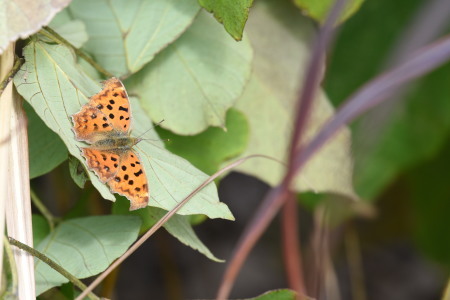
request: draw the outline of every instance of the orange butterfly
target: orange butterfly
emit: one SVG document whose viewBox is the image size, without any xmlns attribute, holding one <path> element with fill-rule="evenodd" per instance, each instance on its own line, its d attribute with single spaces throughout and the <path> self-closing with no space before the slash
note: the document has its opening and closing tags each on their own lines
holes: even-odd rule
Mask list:
<svg viewBox="0 0 450 300">
<path fill-rule="evenodd" d="M 132 148 L 136 144 L 142 139 L 130 137 L 131 110 L 128 96 L 124 87 L 120 80 L 116 78 L 112 78 L 104 82 L 102 91 L 91 97 L 89 103 L 83 106 L 80 111 L 72 116 L 74 125 L 73 130 L 78 141 L 85 141 L 92 145 L 80 149 L 90 169 L 94 171 L 101 181 L 108 184 L 111 191 L 127 197 L 131 201 L 130 210 L 146 207 L 149 199 L 147 178 L 138 155 Z"/>
</svg>

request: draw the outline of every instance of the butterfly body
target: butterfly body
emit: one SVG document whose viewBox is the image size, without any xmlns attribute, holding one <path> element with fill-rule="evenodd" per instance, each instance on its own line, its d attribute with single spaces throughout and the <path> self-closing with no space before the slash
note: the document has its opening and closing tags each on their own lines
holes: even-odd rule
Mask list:
<svg viewBox="0 0 450 300">
<path fill-rule="evenodd" d="M 100 139 L 93 143 L 90 148 L 93 148 L 101 150 L 110 150 L 114 152 L 122 152 L 131 151 L 133 146 L 141 140 L 139 138 L 135 138 L 127 135 L 113 133 L 108 135 L 104 139 Z"/>
<path fill-rule="evenodd" d="M 83 106 L 80 111 L 72 116 L 74 125 L 73 130 L 77 140 L 89 143 L 89 147 L 81 148 L 81 154 L 86 160 L 88 167 L 93 170 L 102 182 L 108 184 L 112 192 L 118 193 L 127 197 L 131 201 L 130 210 L 134 210 L 147 206 L 149 197 L 147 179 L 139 158 L 133 148 L 141 139 L 132 137 L 130 133 L 131 115 L 129 100 L 123 85 L 118 79 L 112 78 L 104 82 L 103 90 L 90 98 L 90 102 Z"/>
</svg>

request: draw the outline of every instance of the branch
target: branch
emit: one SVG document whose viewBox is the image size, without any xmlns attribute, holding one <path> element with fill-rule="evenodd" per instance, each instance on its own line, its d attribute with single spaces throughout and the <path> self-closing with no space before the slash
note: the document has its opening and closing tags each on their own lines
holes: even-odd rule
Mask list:
<svg viewBox="0 0 450 300">
<path fill-rule="evenodd" d="M 82 290 L 86 290 L 86 287 L 79 279 L 75 277 L 66 270 L 51 259 L 42 253 L 33 248 L 29 247 L 29 246 L 18 241 L 8 236 L 9 243 L 27 252 L 33 256 L 39 259 L 66 278 L 76 286 Z M 93 300 L 99 300 L 101 299 L 92 293 L 84 295 Z"/>
</svg>

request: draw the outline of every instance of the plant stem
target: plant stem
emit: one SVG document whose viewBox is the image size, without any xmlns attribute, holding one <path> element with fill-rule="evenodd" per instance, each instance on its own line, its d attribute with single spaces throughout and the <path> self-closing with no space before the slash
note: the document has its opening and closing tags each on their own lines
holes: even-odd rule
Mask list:
<svg viewBox="0 0 450 300">
<path fill-rule="evenodd" d="M 39 211 L 40 211 L 47 221 L 49 225 L 51 231 L 55 230 L 54 229 L 54 218 L 52 214 L 50 212 L 45 206 L 33 190 L 34 189 L 30 189 L 30 193 L 31 199 L 33 203 Z"/>
<path fill-rule="evenodd" d="M 288 169 L 280 185 L 272 189 L 270 193 L 264 199 L 238 243 L 226 270 L 219 288 L 216 299 L 221 300 L 228 299 L 233 285 L 238 273 L 249 253 L 273 219 L 281 207 L 290 199 L 291 189 L 291 184 L 299 170 L 294 163 L 298 157 L 303 153 L 303 149 L 300 145 L 315 96 L 322 78 L 322 68 L 328 45 L 332 40 L 334 31 L 333 28 L 345 3 L 345 0 L 337 0 L 334 4 L 324 26 L 320 30 L 313 47 L 312 54 L 304 79 L 302 91 L 299 94 L 295 114 L 295 118 L 290 148 Z M 290 270 L 287 272 L 287 276 L 302 274 L 301 267 L 298 263 L 297 265 L 289 266 Z M 305 291 L 300 290 L 296 290 L 298 298 L 303 297 Z M 300 249 L 297 238 L 292 243 L 299 251 Z M 293 278 L 289 278 L 290 284 L 301 277 Z M 300 252 L 295 253 L 298 257 L 295 261 L 300 262 Z M 300 288 L 304 285 L 303 284 L 294 284 Z M 288 218 L 297 217 L 295 215 L 286 217 Z M 286 234 L 292 234 L 291 231 Z"/>
<path fill-rule="evenodd" d="M 9 243 L 27 252 L 33 256 L 39 259 L 45 263 L 66 278 L 76 286 L 82 290 L 86 290 L 86 287 L 79 279 L 75 277 L 66 270 L 51 259 L 42 253 L 8 236 Z M 95 300 L 101 299 L 92 293 L 92 292 L 87 295 L 90 299 Z"/>
<path fill-rule="evenodd" d="M 13 78 L 22 65 L 23 65 L 24 61 L 22 58 L 16 58 L 15 62 L 12 69 L 9 72 L 6 76 L 4 80 L 0 83 L 0 95 L 2 94 L 7 85 Z"/>
<path fill-rule="evenodd" d="M 281 224 L 282 226 L 282 237 L 285 268 L 289 285 L 290 288 L 302 294 L 306 294 L 302 264 L 301 251 L 298 228 L 298 207 L 293 193 L 290 194 L 283 207 Z"/>
<path fill-rule="evenodd" d="M 51 28 L 47 26 L 42 27 L 45 30 L 41 30 L 38 32 L 60 44 L 64 45 L 72 49 L 76 54 L 78 56 L 82 58 L 90 64 L 100 73 L 109 78 L 114 76 L 113 75 L 105 69 L 82 51 L 74 46 L 68 41 Z"/>
<path fill-rule="evenodd" d="M 350 223 L 345 233 L 345 247 L 348 265 L 350 281 L 352 295 L 352 299 L 365 300 L 367 299 L 365 288 L 364 279 L 364 275 L 363 262 L 358 234 L 355 228 L 353 223 Z"/>
</svg>

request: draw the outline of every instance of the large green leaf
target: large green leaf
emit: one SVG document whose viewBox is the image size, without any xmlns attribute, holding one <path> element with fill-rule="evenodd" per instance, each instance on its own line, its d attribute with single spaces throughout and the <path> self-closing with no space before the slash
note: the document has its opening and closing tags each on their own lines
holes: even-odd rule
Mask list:
<svg viewBox="0 0 450 300">
<path fill-rule="evenodd" d="M 36 247 L 37 250 L 43 253 L 65 269 L 77 278 L 84 278 L 93 276 L 103 271 L 117 258 L 125 252 L 128 248 L 136 239 L 138 235 L 140 224 L 139 218 L 132 216 L 96 216 L 69 220 L 62 223 L 41 242 Z M 38 295 L 52 287 L 60 285 L 69 281 L 43 262 L 39 260 L 35 259 L 36 294 Z"/>
<path fill-rule="evenodd" d="M 186 246 L 188 246 L 204 255 L 213 261 L 222 262 L 222 260 L 216 258 L 197 236 L 191 225 L 187 216 L 175 215 L 162 226 L 173 236 Z M 118 214 L 136 215 L 140 217 L 142 221 L 141 231 L 142 233 L 148 230 L 168 212 L 159 208 L 149 207 L 135 211 L 128 211 L 127 205 L 125 205 L 126 201 L 122 201 L 119 199 L 113 206 L 113 213 Z"/>
<path fill-rule="evenodd" d="M 250 8 L 254 0 L 198 0 L 201 6 L 210 12 L 214 14 L 214 16 L 219 22 L 223 24 L 226 30 L 234 39 L 238 40 L 242 39 L 244 27 L 247 20 Z"/>
<path fill-rule="evenodd" d="M 2 0 L 0 3 L 0 54 L 5 50 L 9 43 L 21 38 L 25 38 L 36 32 L 44 25 L 48 24 L 56 13 L 70 3 L 70 0 L 61 0 L 57 1 L 47 0 L 13 0 L 15 1 Z"/>
<path fill-rule="evenodd" d="M 400 95 L 405 100 L 394 104 L 387 103 L 364 116 L 355 126 L 353 151 L 355 155 L 355 188 L 362 197 L 373 201 L 401 172 L 438 153 L 450 132 L 450 119 L 448 115 L 450 108 L 450 90 L 447 85 L 450 80 L 450 66 L 448 64 L 413 84 L 412 90 Z M 403 0 L 398 1 L 381 0 L 367 2 L 356 15 L 345 23 L 333 52 L 327 78 L 327 90 L 336 104 L 341 101 L 365 82 L 377 74 L 382 67 L 390 48 L 394 46 L 400 33 L 423 2 L 418 0 L 411 1 Z"/>
<path fill-rule="evenodd" d="M 294 0 L 294 2 L 302 11 L 305 14 L 320 22 L 324 22 L 329 13 L 329 12 L 333 5 L 337 1 L 331 0 Z M 356 12 L 365 0 L 350 0 L 345 2 L 345 7 L 340 17 L 340 21 L 344 21 Z"/>
<path fill-rule="evenodd" d="M 86 50 L 93 54 L 96 60 L 102 64 L 105 68 L 117 76 L 121 76 L 136 72 L 152 59 L 156 54 L 181 35 L 192 22 L 200 7 L 194 0 L 156 0 L 148 1 L 144 0 L 136 1 L 121 0 L 109 1 L 105 0 L 99 1 L 79 0 L 73 2 L 69 8 L 72 15 L 86 23 L 90 39 L 86 45 Z"/>
<path fill-rule="evenodd" d="M 88 36 L 85 25 L 82 21 L 73 19 L 68 8 L 66 8 L 57 14 L 49 25 L 50 27 L 67 40 L 74 46 L 78 48 L 82 47 L 88 40 Z"/>
<path fill-rule="evenodd" d="M 15 84 L 19 92 L 33 107 L 49 128 L 56 132 L 62 139 L 72 155 L 82 162 L 87 169 L 85 160 L 81 157 L 79 148 L 87 145 L 76 141 L 72 129 L 70 116 L 79 111 L 81 106 L 87 102 L 87 98 L 100 91 L 99 84 L 91 79 L 79 69 L 75 62 L 73 54 L 66 47 L 59 45 L 51 45 L 36 41 L 29 44 L 24 51 L 26 63 L 22 69 L 15 77 Z M 148 178 L 150 193 L 150 205 L 169 210 L 207 179 L 207 175 L 197 169 L 185 160 L 172 154 L 163 148 L 163 143 L 158 141 L 158 137 L 155 131 L 151 130 L 141 137 L 146 138 L 134 147 L 139 154 Z M 219 217 L 233 219 L 231 213 L 225 204 L 218 202 L 217 190 L 214 184 L 210 184 L 194 196 L 178 213 L 183 214 L 204 214 L 212 218 Z M 144 114 L 137 101 L 131 99 L 131 105 L 133 113 L 133 134 L 139 136 L 152 127 L 150 120 Z M 89 172 L 89 176 L 93 184 L 105 199 L 116 200 L 105 184 L 101 183 L 97 176 L 93 172 Z"/>
<path fill-rule="evenodd" d="M 225 126 L 225 116 L 227 109 L 231 107 L 241 93 L 249 76 L 252 57 L 252 50 L 247 40 L 237 43 L 229 37 L 211 16 L 203 11 L 189 29 L 175 42 L 158 55 L 153 61 L 134 77 L 132 91 L 140 95 L 143 102 L 143 106 L 155 122 L 166 120 L 160 125 L 178 134 L 190 135 L 196 134 L 204 130 L 209 126 Z"/>
<path fill-rule="evenodd" d="M 255 56 L 252 76 L 236 107 L 247 115 L 250 126 L 250 135 L 249 146 L 243 156 L 254 154 L 265 154 L 285 162 L 292 130 L 294 108 L 297 100 L 299 83 L 304 79 L 304 73 L 309 57 L 309 43 L 312 29 L 308 21 L 288 2 L 265 1 L 257 3 L 253 9 L 247 25 L 247 31 L 255 50 Z M 307 163 L 297 179 L 295 187 L 297 191 L 303 191 L 310 190 L 320 192 L 332 192 L 345 195 L 352 198 L 357 198 L 352 188 L 352 160 L 350 150 L 350 133 L 348 129 L 343 129 Z M 284 166 L 271 160 L 259 158 L 250 160 L 238 167 L 237 170 L 253 175 L 272 185 L 279 183 L 285 171 Z M 333 115 L 334 111 L 332 106 L 323 92 L 319 91 L 316 97 L 303 142 L 310 139 L 327 120 Z"/>
<path fill-rule="evenodd" d="M 29 153 L 29 157 L 30 177 L 31 179 L 47 173 L 66 160 L 68 156 L 68 152 L 66 147 L 59 136 L 55 132 L 51 131 L 39 117 L 28 103 L 24 103 L 24 108 L 26 112 L 28 120 L 28 131 Z"/>
<path fill-rule="evenodd" d="M 47 220 L 42 216 L 36 214 L 32 214 L 32 221 L 33 241 L 33 245 L 37 245 L 39 244 L 46 238 L 50 231 L 50 227 Z"/>
<path fill-rule="evenodd" d="M 220 128 L 209 128 L 205 131 L 195 136 L 182 136 L 176 135 L 166 130 L 158 128 L 158 132 L 163 139 L 168 139 L 165 147 L 173 153 L 185 158 L 198 168 L 208 174 L 212 174 L 218 170 L 223 162 L 240 154 L 245 150 L 248 142 L 249 130 L 247 121 L 245 115 L 234 109 L 230 109 L 227 113 L 226 126 L 227 132 Z"/>
</svg>

